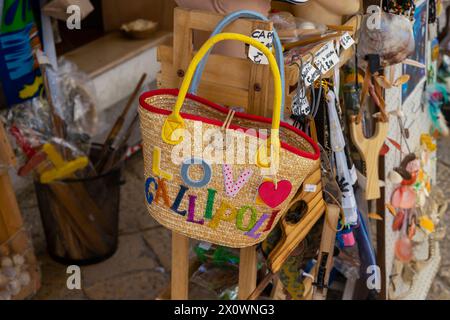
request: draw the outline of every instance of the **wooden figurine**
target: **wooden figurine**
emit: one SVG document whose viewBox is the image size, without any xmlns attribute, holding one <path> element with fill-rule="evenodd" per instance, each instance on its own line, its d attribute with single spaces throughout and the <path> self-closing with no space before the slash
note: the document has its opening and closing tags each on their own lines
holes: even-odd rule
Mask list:
<svg viewBox="0 0 450 320">
<path fill-rule="evenodd" d="M 365 193 L 366 200 L 372 200 L 380 198 L 379 175 L 378 169 L 379 159 L 379 153 L 384 143 L 388 133 L 389 123 L 378 119 L 376 123 L 376 127 L 374 135 L 370 138 L 365 138 L 363 131 L 362 122 L 357 120 L 355 116 L 350 123 L 350 129 L 352 140 L 366 164 L 366 188 Z"/>
<path fill-rule="evenodd" d="M 382 89 L 379 83 L 376 81 L 372 83 L 373 74 L 371 73 L 369 65 L 366 69 L 361 95 L 360 102 L 361 107 L 359 113 L 355 116 L 351 117 L 349 127 L 352 140 L 359 152 L 366 165 L 366 185 L 365 196 L 366 200 L 374 200 L 380 198 L 379 174 L 378 170 L 379 160 L 379 153 L 387 137 L 389 127 L 388 118 L 385 109 L 385 102 L 382 95 Z M 376 124 L 374 136 L 366 138 L 363 131 L 362 118 L 363 112 L 365 105 L 365 101 L 368 95 L 371 96 L 376 106 L 380 109 L 380 113 L 376 114 Z"/>
</svg>

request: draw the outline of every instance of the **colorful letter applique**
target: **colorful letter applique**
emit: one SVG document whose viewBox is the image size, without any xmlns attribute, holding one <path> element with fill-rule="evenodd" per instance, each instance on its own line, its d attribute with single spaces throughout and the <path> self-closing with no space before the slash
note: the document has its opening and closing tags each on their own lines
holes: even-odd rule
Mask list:
<svg viewBox="0 0 450 320">
<path fill-rule="evenodd" d="M 161 150 L 159 147 L 155 146 L 154 145 L 153 154 L 152 171 L 156 176 L 160 177 L 169 181 L 173 179 L 173 175 L 160 169 L 161 155 Z"/>
<path fill-rule="evenodd" d="M 235 197 L 244 185 L 248 182 L 251 177 L 253 172 L 251 169 L 247 169 L 242 172 L 239 177 L 237 181 L 234 183 L 233 178 L 233 173 L 232 166 L 227 164 L 223 164 L 223 174 L 226 194 L 230 197 Z"/>
<path fill-rule="evenodd" d="M 212 171 L 211 167 L 207 162 L 202 159 L 194 158 L 189 158 L 184 160 L 181 168 L 181 176 L 184 182 L 189 186 L 195 188 L 201 188 L 205 186 L 210 182 L 212 175 Z M 192 180 L 189 175 L 189 167 L 194 164 L 200 164 L 203 169 L 203 175 L 202 179 L 198 180 Z"/>
<path fill-rule="evenodd" d="M 165 182 L 166 180 L 162 178 L 158 178 L 157 182 L 158 188 L 157 188 L 155 197 L 154 201 L 157 203 L 159 203 L 159 199 L 162 197 L 165 206 L 170 207 L 170 201 L 168 196 L 166 184 Z"/>
<path fill-rule="evenodd" d="M 187 221 L 190 222 L 199 224 L 203 225 L 204 224 L 204 220 L 203 219 L 199 220 L 195 220 L 195 204 L 197 197 L 198 196 L 189 195 L 189 204 Z"/>
<path fill-rule="evenodd" d="M 262 233 L 255 234 L 262 225 L 270 216 L 271 215 L 264 213 L 266 214 L 263 214 L 250 231 L 249 231 L 244 234 L 255 239 L 259 238 L 260 237 Z"/>
<path fill-rule="evenodd" d="M 171 211 L 172 210 L 176 213 L 181 215 L 184 216 L 186 215 L 186 210 L 179 210 L 179 207 L 184 196 L 184 195 L 189 188 L 185 187 L 187 186 L 180 185 L 180 189 L 176 197 L 174 202 L 171 207 Z"/>
<path fill-rule="evenodd" d="M 251 206 L 242 206 L 239 210 L 237 214 L 236 221 L 236 225 L 238 229 L 244 231 L 250 231 L 255 224 L 257 219 L 257 212 L 255 208 Z M 250 220 L 249 221 L 247 227 L 244 227 L 243 224 L 244 220 L 244 216 L 245 214 L 249 209 L 251 212 Z"/>
<path fill-rule="evenodd" d="M 217 228 L 218 224 L 219 225 L 220 221 L 229 221 L 229 222 L 236 218 L 236 214 L 237 214 L 235 207 L 231 205 L 227 202 L 226 201 L 222 201 L 221 205 L 217 211 L 213 218 L 209 223 L 208 226 L 213 229 Z M 229 214 L 226 213 L 229 212 Z"/>
<path fill-rule="evenodd" d="M 215 189 L 208 189 L 207 203 L 206 204 L 204 216 L 205 219 L 212 219 L 212 213 L 214 204 L 215 196 L 217 192 Z"/>
<path fill-rule="evenodd" d="M 152 204 L 154 198 L 153 194 L 150 190 L 150 186 L 153 184 L 156 192 L 158 188 L 158 185 L 156 181 L 153 177 L 150 177 L 146 179 L 145 186 L 145 194 L 147 202 L 149 205 Z"/>
<path fill-rule="evenodd" d="M 280 211 L 281 210 L 276 210 L 274 211 L 273 211 L 270 217 L 270 219 L 266 226 L 266 227 L 263 231 L 265 232 L 271 230 L 273 223 L 276 217 Z"/>
</svg>

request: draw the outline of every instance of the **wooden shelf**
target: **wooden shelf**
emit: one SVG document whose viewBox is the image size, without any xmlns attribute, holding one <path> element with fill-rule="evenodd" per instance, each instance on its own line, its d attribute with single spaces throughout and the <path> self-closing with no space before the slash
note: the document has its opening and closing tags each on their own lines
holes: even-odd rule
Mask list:
<svg viewBox="0 0 450 320">
<path fill-rule="evenodd" d="M 151 48 L 155 47 L 169 40 L 172 33 L 169 31 L 162 30 L 156 32 L 151 38 L 135 40 L 127 38 L 119 31 L 114 31 L 83 46 L 65 54 L 64 57 L 77 64 L 78 68 L 93 78 L 103 73 Z"/>
</svg>

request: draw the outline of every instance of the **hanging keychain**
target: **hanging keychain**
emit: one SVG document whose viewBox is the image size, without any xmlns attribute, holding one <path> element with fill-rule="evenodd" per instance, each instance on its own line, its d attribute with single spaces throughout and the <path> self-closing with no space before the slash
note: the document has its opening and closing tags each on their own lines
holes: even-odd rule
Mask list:
<svg viewBox="0 0 450 320">
<path fill-rule="evenodd" d="M 303 61 L 304 60 L 300 59 L 294 63 L 298 67 L 299 71 L 299 75 L 298 79 L 297 90 L 292 103 L 292 113 L 291 117 L 294 121 L 294 126 L 300 128 L 305 131 L 306 121 L 311 112 L 311 107 L 308 100 L 306 93 L 306 85 L 305 81 L 303 77 L 304 67 Z"/>
<path fill-rule="evenodd" d="M 309 124 L 308 120 L 315 117 L 318 107 L 320 103 L 320 99 L 316 99 L 316 96 L 314 88 L 314 81 L 321 77 L 320 73 L 314 66 L 314 56 L 311 52 L 311 62 L 304 63 L 302 59 L 297 60 L 295 63 L 299 69 L 299 75 L 297 91 L 293 99 L 292 108 L 292 113 L 291 117 L 294 121 L 293 125 L 296 127 L 301 129 L 306 132 L 308 131 Z M 311 104 L 309 103 L 306 90 L 308 86 L 311 87 Z"/>
</svg>

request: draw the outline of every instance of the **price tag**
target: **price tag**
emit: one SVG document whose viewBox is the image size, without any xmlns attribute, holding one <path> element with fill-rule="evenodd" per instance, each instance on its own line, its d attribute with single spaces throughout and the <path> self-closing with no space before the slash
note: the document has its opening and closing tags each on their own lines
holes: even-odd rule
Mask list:
<svg viewBox="0 0 450 320">
<path fill-rule="evenodd" d="M 257 30 L 254 30 L 251 36 L 252 38 L 257 40 L 263 44 L 269 49 L 271 50 L 273 45 L 273 31 L 269 31 L 256 29 Z M 252 46 L 251 45 L 248 52 L 248 56 L 250 60 L 257 64 L 267 64 L 269 63 L 267 58 L 261 51 L 256 48 Z"/>
<path fill-rule="evenodd" d="M 202 248 L 200 249 L 209 250 L 211 248 L 212 244 L 207 242 L 200 242 L 198 245 L 198 247 Z"/>
<path fill-rule="evenodd" d="M 298 90 L 297 91 L 293 98 L 292 107 L 292 112 L 293 114 L 298 116 L 305 115 L 309 115 L 311 111 L 311 108 L 306 96 L 304 87 L 303 87 Z"/>
<path fill-rule="evenodd" d="M 314 60 L 316 65 L 319 69 L 322 74 L 326 73 L 336 65 L 339 61 L 339 57 L 335 51 L 333 42 L 329 42 L 321 48 L 319 50 L 315 55 L 315 60 Z"/>
<path fill-rule="evenodd" d="M 350 48 L 355 42 L 354 40 L 348 32 L 346 32 L 340 39 L 340 43 L 342 47 L 346 50 Z"/>
<path fill-rule="evenodd" d="M 317 185 L 311 184 L 305 184 L 304 189 L 304 191 L 309 193 L 316 192 L 317 188 Z"/>
<path fill-rule="evenodd" d="M 302 73 L 302 77 L 305 83 L 306 87 L 308 87 L 312 85 L 314 81 L 318 79 L 320 75 L 320 71 L 311 64 L 313 63 L 307 62 L 303 67 Z"/>
</svg>

